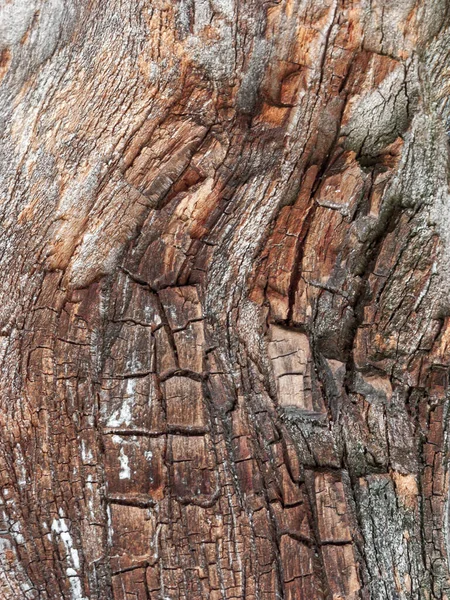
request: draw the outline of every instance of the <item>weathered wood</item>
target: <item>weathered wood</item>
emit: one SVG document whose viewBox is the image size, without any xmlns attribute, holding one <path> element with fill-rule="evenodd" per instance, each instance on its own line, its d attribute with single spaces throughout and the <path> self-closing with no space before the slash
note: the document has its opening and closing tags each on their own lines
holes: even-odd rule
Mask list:
<svg viewBox="0 0 450 600">
<path fill-rule="evenodd" d="M 448 552 L 448 405 L 450 254 L 448 172 L 450 5 L 444 0 L 241 0 L 78 0 L 0 0 L 1 231 L 0 336 L 0 600 L 196 600 L 447 599 L 450 592 Z"/>
</svg>

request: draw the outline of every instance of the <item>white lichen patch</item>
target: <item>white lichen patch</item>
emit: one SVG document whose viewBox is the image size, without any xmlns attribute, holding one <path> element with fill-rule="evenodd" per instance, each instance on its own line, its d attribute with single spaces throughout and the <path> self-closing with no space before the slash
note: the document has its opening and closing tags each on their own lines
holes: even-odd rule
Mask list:
<svg viewBox="0 0 450 600">
<path fill-rule="evenodd" d="M 89 513 L 93 518 L 94 516 L 94 501 L 93 499 L 94 493 L 93 478 L 91 473 L 87 477 L 86 483 L 87 493 L 88 491 L 87 497 L 87 501 L 88 505 Z"/>
<path fill-rule="evenodd" d="M 73 541 L 66 522 L 66 518 L 61 518 L 57 519 L 54 519 L 51 526 L 51 530 L 61 538 L 67 551 L 67 555 L 68 561 L 73 564 L 74 568 L 79 569 L 80 565 L 78 551 L 73 545 Z"/>
<path fill-rule="evenodd" d="M 127 385 L 121 406 L 108 417 L 106 424 L 109 427 L 129 426 L 131 424 L 133 415 L 133 408 L 135 400 L 136 380 L 132 378 L 127 380 Z"/>
<path fill-rule="evenodd" d="M 25 543 L 25 539 L 22 533 L 21 525 L 18 521 L 12 522 L 7 516 L 6 512 L 3 512 L 3 518 L 6 523 L 9 523 L 9 529 L 12 536 L 15 541 L 18 545 L 22 545 Z"/>
<path fill-rule="evenodd" d="M 92 450 L 86 446 L 86 440 L 82 439 L 81 442 L 81 456 L 84 464 L 90 464 L 93 462 L 94 458 Z"/>
<path fill-rule="evenodd" d="M 125 448 L 121 447 L 119 457 L 120 465 L 119 478 L 122 479 L 130 479 L 131 477 L 131 470 L 129 466 L 129 457 L 125 454 L 124 449 Z"/>
<path fill-rule="evenodd" d="M 69 565 L 66 570 L 66 575 L 68 576 L 71 589 L 72 600 L 87 600 L 83 594 L 81 579 L 79 575 L 80 566 L 80 562 L 78 550 L 74 546 L 73 540 L 66 519 L 64 518 L 62 508 L 59 511 L 60 518 L 55 518 L 52 523 L 51 530 L 62 542 L 66 551 L 66 560 Z"/>
</svg>

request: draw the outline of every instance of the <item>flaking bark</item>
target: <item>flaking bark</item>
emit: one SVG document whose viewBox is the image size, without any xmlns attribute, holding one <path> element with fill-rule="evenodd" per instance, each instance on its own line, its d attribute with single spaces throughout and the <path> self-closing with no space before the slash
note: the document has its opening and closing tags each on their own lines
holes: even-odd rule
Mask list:
<svg viewBox="0 0 450 600">
<path fill-rule="evenodd" d="M 0 230 L 0 387 L 0 600 L 229 600 L 447 599 L 450 591 L 448 552 L 448 403 L 450 254 L 448 172 L 450 5 L 444 0 L 282 0 L 267 3 L 254 0 L 78 0 L 0 0 Z"/>
</svg>

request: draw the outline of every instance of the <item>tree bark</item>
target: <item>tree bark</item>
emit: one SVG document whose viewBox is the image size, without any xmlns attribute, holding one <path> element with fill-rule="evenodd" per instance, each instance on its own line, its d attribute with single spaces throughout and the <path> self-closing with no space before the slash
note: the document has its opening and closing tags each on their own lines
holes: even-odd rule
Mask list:
<svg viewBox="0 0 450 600">
<path fill-rule="evenodd" d="M 109 0 L 0 0 L 0 113 L 1 117 L 0 290 L 0 600 L 210 600 L 448 599 L 450 592 L 448 553 L 448 370 L 450 359 L 450 210 L 447 124 L 450 120 L 450 4 L 444 0 Z"/>
</svg>

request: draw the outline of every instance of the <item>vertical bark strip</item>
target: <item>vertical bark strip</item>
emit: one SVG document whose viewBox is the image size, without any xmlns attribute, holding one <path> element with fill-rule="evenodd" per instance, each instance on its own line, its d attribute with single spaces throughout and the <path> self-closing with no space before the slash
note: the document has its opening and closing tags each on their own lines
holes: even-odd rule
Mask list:
<svg viewBox="0 0 450 600">
<path fill-rule="evenodd" d="M 450 361 L 450 218 L 448 129 L 450 121 L 450 16 L 446 0 L 109 0 L 0 0 L 0 362 L 0 600 L 29 600 L 277 600 L 440 600 L 450 597 L 448 546 L 448 369 Z"/>
</svg>

